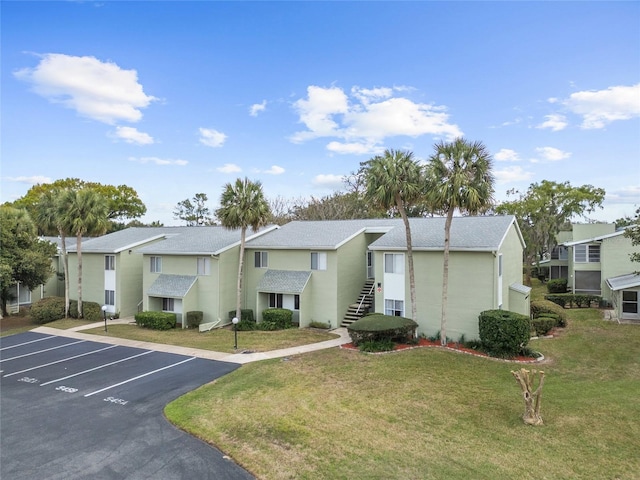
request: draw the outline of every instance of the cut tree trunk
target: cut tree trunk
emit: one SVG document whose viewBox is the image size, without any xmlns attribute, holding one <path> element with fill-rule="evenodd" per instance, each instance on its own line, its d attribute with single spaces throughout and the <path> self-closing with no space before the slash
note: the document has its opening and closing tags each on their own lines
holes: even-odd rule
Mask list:
<svg viewBox="0 0 640 480">
<path fill-rule="evenodd" d="M 523 418 L 524 423 L 530 425 L 543 425 L 543 421 L 540 413 L 542 393 L 542 389 L 544 382 L 544 372 L 533 369 L 530 371 L 522 367 L 519 371 L 511 371 L 511 372 L 520 386 L 522 391 L 525 407 Z M 534 389 L 536 374 L 539 375 L 538 387 Z"/>
</svg>

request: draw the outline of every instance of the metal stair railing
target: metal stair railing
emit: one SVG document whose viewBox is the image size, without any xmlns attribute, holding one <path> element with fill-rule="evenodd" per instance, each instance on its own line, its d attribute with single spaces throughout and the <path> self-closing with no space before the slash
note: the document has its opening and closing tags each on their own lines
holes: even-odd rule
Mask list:
<svg viewBox="0 0 640 480">
<path fill-rule="evenodd" d="M 369 292 L 362 296 L 362 298 L 359 303 L 358 308 L 357 308 L 355 313 L 358 315 L 360 314 L 360 310 L 365 299 L 370 296 L 372 295 L 375 285 L 375 283 L 372 283 L 371 287 L 369 290 Z"/>
</svg>

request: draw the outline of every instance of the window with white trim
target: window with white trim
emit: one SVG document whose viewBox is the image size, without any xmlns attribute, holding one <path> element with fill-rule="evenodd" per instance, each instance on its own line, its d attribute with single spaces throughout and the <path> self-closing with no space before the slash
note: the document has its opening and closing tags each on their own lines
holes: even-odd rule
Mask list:
<svg viewBox="0 0 640 480">
<path fill-rule="evenodd" d="M 268 252 L 264 251 L 256 251 L 254 254 L 254 264 L 255 268 L 268 268 Z"/>
<path fill-rule="evenodd" d="M 638 291 L 632 290 L 622 290 L 622 312 L 625 314 L 638 314 L 639 312 Z"/>
<path fill-rule="evenodd" d="M 105 255 L 105 270 L 107 271 L 111 271 L 115 270 L 115 255 Z"/>
<path fill-rule="evenodd" d="M 150 272 L 153 273 L 161 273 L 162 269 L 162 257 L 156 256 L 151 256 L 150 259 Z"/>
<path fill-rule="evenodd" d="M 554 247 L 551 252 L 551 259 L 554 260 L 568 260 L 568 248 L 565 246 L 559 245 L 555 247 Z"/>
<path fill-rule="evenodd" d="M 311 252 L 311 270 L 327 270 L 327 252 Z"/>
<path fill-rule="evenodd" d="M 270 293 L 269 296 L 269 308 L 283 308 L 283 294 Z"/>
<path fill-rule="evenodd" d="M 385 315 L 394 316 L 404 316 L 404 301 L 401 300 L 385 299 Z"/>
<path fill-rule="evenodd" d="M 162 301 L 162 310 L 171 312 L 174 311 L 174 299 L 172 298 L 163 298 Z"/>
<path fill-rule="evenodd" d="M 197 257 L 197 275 L 210 275 L 210 260 L 212 260 L 208 257 Z"/>
<path fill-rule="evenodd" d="M 105 290 L 105 299 L 104 304 L 107 305 L 114 306 L 115 304 L 115 291 L 113 290 Z"/>
<path fill-rule="evenodd" d="M 600 244 L 580 244 L 574 246 L 574 261 L 577 263 L 596 263 L 600 262 Z"/>
<path fill-rule="evenodd" d="M 404 254 L 400 253 L 384 253 L 384 269 L 385 273 L 404 274 Z"/>
</svg>

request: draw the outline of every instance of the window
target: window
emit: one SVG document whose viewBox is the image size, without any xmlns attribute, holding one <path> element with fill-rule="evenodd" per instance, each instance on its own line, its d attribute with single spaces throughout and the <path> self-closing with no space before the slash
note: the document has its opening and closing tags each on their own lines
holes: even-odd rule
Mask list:
<svg viewBox="0 0 640 480">
<path fill-rule="evenodd" d="M 574 271 L 575 293 L 582 293 L 600 295 L 601 293 L 601 271 Z"/>
<path fill-rule="evenodd" d="M 283 294 L 270 293 L 269 296 L 269 308 L 283 308 Z"/>
<path fill-rule="evenodd" d="M 385 273 L 389 273 L 404 274 L 404 254 L 392 254 L 386 253 L 384 256 L 385 269 Z"/>
<path fill-rule="evenodd" d="M 404 302 L 401 300 L 395 300 L 385 299 L 385 315 L 394 316 L 403 316 L 404 312 Z"/>
<path fill-rule="evenodd" d="M 254 255 L 255 259 L 255 267 L 258 268 L 268 268 L 268 252 L 264 251 L 256 251 Z"/>
<path fill-rule="evenodd" d="M 311 252 L 311 270 L 327 270 L 327 252 Z"/>
<path fill-rule="evenodd" d="M 298 294 L 294 295 L 294 310 L 299 310 L 300 308 L 300 295 L 296 295 Z"/>
<path fill-rule="evenodd" d="M 578 263 L 596 263 L 600 262 L 600 245 L 596 245 L 592 244 L 590 245 L 583 244 L 579 245 L 574 245 L 574 261 Z"/>
<path fill-rule="evenodd" d="M 638 306 L 638 291 L 627 290 L 622 292 L 622 312 L 629 314 L 638 314 L 639 311 Z"/>
<path fill-rule="evenodd" d="M 568 260 L 568 251 L 567 247 L 563 246 L 555 246 L 551 252 L 551 259 L 554 260 Z"/>
<path fill-rule="evenodd" d="M 197 257 L 197 275 L 210 275 L 210 258 L 208 257 Z"/>
<path fill-rule="evenodd" d="M 172 298 L 163 298 L 162 301 L 162 310 L 165 311 L 174 311 L 174 299 Z"/>
<path fill-rule="evenodd" d="M 568 279 L 568 266 L 553 266 L 553 264 L 550 268 L 550 279 Z"/>
<path fill-rule="evenodd" d="M 115 256 L 113 255 L 105 255 L 105 270 L 115 270 Z"/>
<path fill-rule="evenodd" d="M 115 304 L 115 291 L 113 290 L 105 290 L 105 297 L 104 304 L 114 306 Z"/>
<path fill-rule="evenodd" d="M 151 256 L 150 259 L 150 269 L 151 273 L 161 273 L 162 269 L 162 257 L 156 256 Z"/>
</svg>

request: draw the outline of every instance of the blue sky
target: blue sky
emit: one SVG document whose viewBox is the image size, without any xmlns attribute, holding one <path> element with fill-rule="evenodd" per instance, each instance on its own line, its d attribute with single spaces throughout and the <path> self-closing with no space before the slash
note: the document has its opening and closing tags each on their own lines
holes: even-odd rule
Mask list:
<svg viewBox="0 0 640 480">
<path fill-rule="evenodd" d="M 1 193 L 3 202 L 20 198 L 32 185 L 69 177 L 134 188 L 149 210 L 143 220 L 180 224 L 172 215 L 177 202 L 206 192 L 211 210 L 216 208 L 223 184 L 245 176 L 262 182 L 267 197 L 289 199 L 325 195 L 342 188 L 341 178 L 386 148 L 406 149 L 427 160 L 436 141 L 460 137 L 483 141 L 493 155 L 497 200 L 505 200 L 507 189 L 526 190 L 530 183 L 548 180 L 605 188 L 605 208 L 589 217 L 609 221 L 633 213 L 640 203 L 640 2 L 245 2 L 181 1 L 23 2 L 1 1 Z"/>
</svg>

